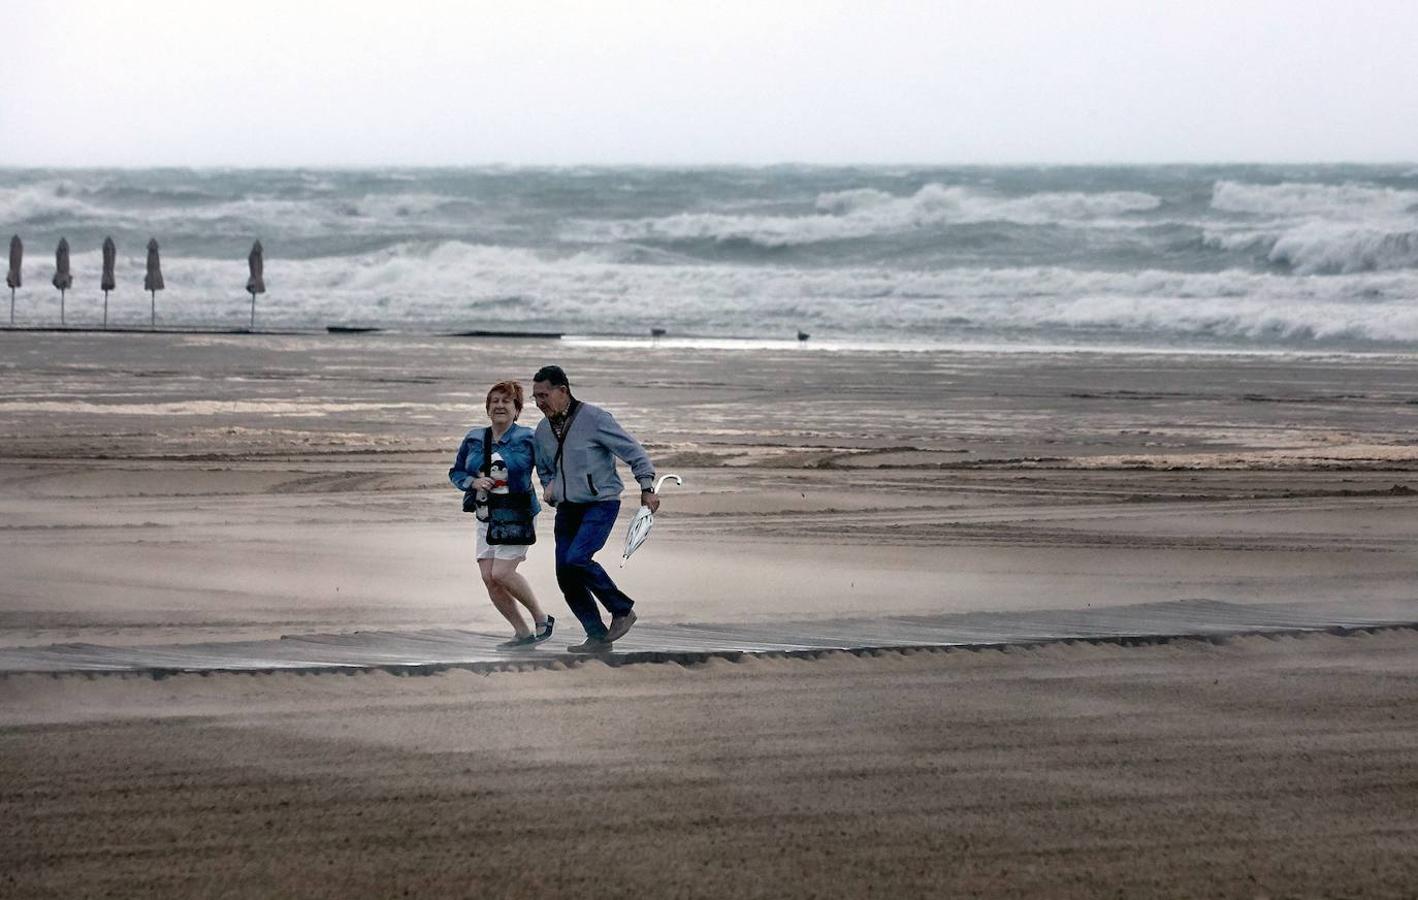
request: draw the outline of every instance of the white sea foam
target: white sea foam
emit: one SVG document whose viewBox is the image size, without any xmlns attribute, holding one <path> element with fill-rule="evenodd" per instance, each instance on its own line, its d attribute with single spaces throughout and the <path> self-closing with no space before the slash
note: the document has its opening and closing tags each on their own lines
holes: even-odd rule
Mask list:
<svg viewBox="0 0 1418 900">
<path fill-rule="evenodd" d="M 111 322 L 147 323 L 150 300 L 142 290 L 143 246 L 151 234 L 163 242 L 168 289 L 156 298 L 159 323 L 239 326 L 249 321 L 245 255 L 253 236 L 264 240 L 268 293 L 257 299 L 257 325 L 305 327 L 334 323 L 410 328 L 517 327 L 584 333 L 646 334 L 653 325 L 677 334 L 791 337 L 799 326 L 822 339 L 1018 340 L 1146 344 L 1157 339 L 1290 347 L 1305 343 L 1418 342 L 1409 308 L 1418 296 L 1418 188 L 1390 169 L 1315 170 L 1314 182 L 1246 183 L 1294 175 L 1242 169 L 1219 181 L 1185 170 L 930 172 L 872 170 L 859 180 L 838 170 L 345 172 L 17 173 L 0 170 L 0 228 L 22 234 L 30 250 L 15 313 L 20 324 L 58 322 L 58 293 L 49 287 L 53 245 L 63 233 L 72 241 L 75 284 L 65 305 L 69 322 L 97 321 L 102 311 L 97 243 L 108 232 L 119 241 L 118 286 L 110 301 Z"/>
<path fill-rule="evenodd" d="M 620 221 L 579 221 L 569 226 L 564 235 L 571 240 L 633 241 L 642 240 L 745 242 L 772 248 L 863 238 L 945 225 L 996 222 L 1030 225 L 1085 223 L 1094 218 L 1155 210 L 1161 201 L 1151 194 L 1125 191 L 1096 193 L 1054 192 L 1009 197 L 932 183 L 904 198 L 871 188 L 823 193 L 816 199 L 816 213 L 796 216 L 730 215 L 718 213 L 682 213 L 669 216 Z"/>
<path fill-rule="evenodd" d="M 1290 217 L 1319 217 L 1348 219 L 1378 215 L 1418 215 L 1418 191 L 1354 184 L 1331 184 L 1288 182 L 1272 185 L 1260 185 L 1221 180 L 1213 186 L 1212 208 L 1223 211 Z"/>
<path fill-rule="evenodd" d="M 1257 185 L 1223 181 L 1214 185 L 1212 205 L 1215 209 L 1262 218 L 1255 224 L 1208 227 L 1203 238 L 1207 245 L 1221 249 L 1253 252 L 1271 263 L 1286 266 L 1300 275 L 1418 268 L 1418 192 L 1351 184 L 1336 185 L 1297 183 Z"/>
<path fill-rule="evenodd" d="M 102 215 L 102 209 L 77 198 L 74 186 L 66 181 L 52 181 L 11 187 L 0 187 L 0 223 L 16 223 L 34 220 L 69 219 L 87 219 Z"/>
<path fill-rule="evenodd" d="M 59 223 L 70 228 L 77 224 L 94 224 L 109 228 L 212 236 L 214 224 L 226 224 L 254 234 L 278 233 L 290 237 L 313 237 L 340 233 L 374 234 L 391 225 L 405 225 L 413 219 L 426 224 L 438 221 L 438 210 L 449 201 L 448 197 L 425 192 L 366 195 L 348 200 L 328 195 L 326 190 L 314 197 L 288 198 L 256 193 L 233 199 L 163 206 L 146 204 L 127 205 L 97 189 L 85 188 L 63 179 L 10 187 L 0 187 L 0 224 Z M 142 195 L 153 192 L 130 188 L 127 193 Z"/>
<path fill-rule="evenodd" d="M 257 299 L 258 323 L 299 326 L 359 322 L 397 326 L 489 327 L 534 326 L 580 333 L 644 333 L 652 324 L 679 333 L 750 335 L 791 334 L 795 328 L 848 335 L 899 334 L 942 338 L 963 332 L 1051 331 L 1258 340 L 1418 341 L 1418 274 L 1410 270 L 1308 278 L 1234 270 L 1215 273 L 1081 271 L 1056 267 L 906 271 L 869 266 L 830 269 L 696 264 L 624 265 L 588 252 L 560 258 L 521 249 L 446 242 L 404 245 L 358 256 L 298 260 L 267 258 L 268 293 Z M 243 261 L 176 258 L 163 262 L 169 288 L 158 297 L 160 319 L 169 323 L 244 324 L 249 314 Z M 122 255 L 111 310 L 112 321 L 147 321 L 148 297 L 142 290 L 143 256 Z M 91 320 L 100 309 L 97 251 L 73 255 L 76 290 L 69 293 L 69 321 Z M 20 321 L 57 316 L 57 294 L 45 285 L 21 296 Z"/>
</svg>

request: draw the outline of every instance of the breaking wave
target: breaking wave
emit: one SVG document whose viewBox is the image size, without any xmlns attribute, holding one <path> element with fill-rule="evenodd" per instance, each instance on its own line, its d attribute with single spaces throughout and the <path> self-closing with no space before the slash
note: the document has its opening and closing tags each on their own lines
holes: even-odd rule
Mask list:
<svg viewBox="0 0 1418 900">
<path fill-rule="evenodd" d="M 266 272 L 271 291 L 257 302 L 262 323 L 305 327 L 330 322 L 367 322 L 410 327 L 538 327 L 587 334 L 643 334 L 651 325 L 682 334 L 782 335 L 799 328 L 888 340 L 907 334 L 920 341 L 983 334 L 1050 334 L 1063 341 L 1103 335 L 1120 340 L 1239 340 L 1269 342 L 1418 342 L 1418 274 L 1378 273 L 1300 280 L 1284 275 L 1231 270 L 1215 273 L 1186 273 L 1152 270 L 1113 273 L 1062 268 L 965 268 L 931 271 L 897 271 L 880 267 L 755 269 L 732 265 L 683 264 L 626 265 L 595 249 L 562 257 L 516 248 L 445 242 L 405 244 L 358 256 L 291 260 L 268 258 Z M 157 301 L 167 322 L 244 321 L 249 300 L 243 292 L 246 269 L 242 261 L 177 258 L 163 262 L 169 288 Z M 141 291 L 143 256 L 130 254 L 119 257 L 113 306 L 116 319 L 146 315 L 148 296 Z M 97 303 L 98 253 L 90 250 L 72 256 L 77 285 L 68 298 L 70 319 Z M 41 302 L 58 306 L 48 292 Z"/>
<path fill-rule="evenodd" d="M 1229 342 L 1249 346 L 1418 346 L 1418 176 L 1408 167 L 1245 167 L 966 169 L 859 168 L 681 169 L 244 171 L 236 170 L 0 170 L 0 237 L 21 233 L 28 251 L 15 314 L 20 324 L 58 321 L 58 293 L 49 286 L 55 243 L 68 238 L 76 280 L 65 307 L 71 322 L 101 316 L 98 245 L 108 233 L 119 243 L 118 288 L 110 297 L 113 321 L 147 322 L 149 297 L 141 291 L 144 246 L 151 235 L 162 243 L 168 288 L 157 300 L 159 322 L 240 325 L 248 320 L 245 256 L 255 237 L 264 242 L 268 293 L 258 299 L 257 323 L 300 328 L 343 322 L 418 329 L 482 327 L 533 328 L 587 334 L 644 334 L 650 326 L 704 336 L 770 336 L 810 330 L 816 338 L 1070 342 L 1084 345 Z"/>
<path fill-rule="evenodd" d="M 1221 180 L 1214 185 L 1211 206 L 1220 211 L 1260 214 L 1271 216 L 1337 218 L 1348 219 L 1378 215 L 1418 215 L 1418 191 L 1355 184 L 1283 183 L 1272 185 L 1260 185 Z"/>
<path fill-rule="evenodd" d="M 1162 201 L 1150 194 L 1138 192 L 1111 192 L 1092 194 L 1077 192 L 1039 193 L 1021 197 L 1003 197 L 961 187 L 949 187 L 932 183 L 903 198 L 871 187 L 819 194 L 812 214 L 787 216 L 681 213 L 670 216 L 623 221 L 580 221 L 564 232 L 569 239 L 588 241 L 689 241 L 744 242 L 772 248 L 865 238 L 953 224 L 1002 222 L 1025 225 L 1084 224 L 1096 218 L 1155 210 Z"/>
<path fill-rule="evenodd" d="M 1212 204 L 1215 209 L 1262 218 L 1259 224 L 1210 228 L 1205 235 L 1206 244 L 1219 249 L 1250 251 L 1272 265 L 1285 267 L 1300 275 L 1327 274 L 1418 268 L 1418 191 L 1350 184 L 1283 183 L 1276 185 L 1258 185 L 1221 181 L 1214 186 Z"/>
</svg>

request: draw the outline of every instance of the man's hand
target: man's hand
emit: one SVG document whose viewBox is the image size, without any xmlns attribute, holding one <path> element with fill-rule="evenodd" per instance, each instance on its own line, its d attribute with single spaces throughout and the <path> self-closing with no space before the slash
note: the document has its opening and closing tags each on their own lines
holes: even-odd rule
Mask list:
<svg viewBox="0 0 1418 900">
<path fill-rule="evenodd" d="M 660 497 L 653 491 L 642 490 L 641 495 L 641 502 L 642 506 L 648 507 L 652 513 L 657 512 L 660 506 Z"/>
<path fill-rule="evenodd" d="M 554 495 L 553 485 L 549 485 L 544 488 L 543 501 L 547 506 L 555 506 L 556 502 Z"/>
</svg>

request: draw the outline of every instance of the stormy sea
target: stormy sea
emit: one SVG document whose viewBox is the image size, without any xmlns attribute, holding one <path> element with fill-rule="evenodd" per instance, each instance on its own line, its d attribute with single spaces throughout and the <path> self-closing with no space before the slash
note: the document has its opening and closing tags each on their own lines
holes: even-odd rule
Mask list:
<svg viewBox="0 0 1418 900">
<path fill-rule="evenodd" d="M 258 298 L 258 321 L 263 327 L 301 329 L 337 324 L 419 333 L 453 329 L 546 330 L 581 336 L 666 336 L 705 340 L 792 340 L 800 330 L 818 343 L 873 347 L 1060 347 L 1270 351 L 1405 351 L 1418 349 L 1418 169 L 1413 166 L 1245 166 L 1063 167 L 474 168 L 321 170 L 0 170 L 0 229 L 24 240 L 23 283 L 14 294 L 17 326 L 58 324 L 60 296 L 50 283 L 59 238 L 70 243 L 75 284 L 65 300 L 68 325 L 97 323 L 102 311 L 100 244 L 109 235 L 118 243 L 117 287 L 110 297 L 109 323 L 147 325 L 151 299 L 142 286 L 147 241 L 159 241 L 166 288 L 155 301 L 159 326 L 243 326 L 248 319 L 247 254 L 254 239 L 264 244 L 267 293 Z"/>
</svg>

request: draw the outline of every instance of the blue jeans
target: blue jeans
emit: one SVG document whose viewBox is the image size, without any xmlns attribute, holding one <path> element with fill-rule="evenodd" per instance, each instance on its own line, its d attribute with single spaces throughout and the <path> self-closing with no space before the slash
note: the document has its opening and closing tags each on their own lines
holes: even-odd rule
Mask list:
<svg viewBox="0 0 1418 900">
<path fill-rule="evenodd" d="M 607 631 L 596 604 L 596 598 L 614 617 L 629 613 L 634 602 L 618 588 L 608 574 L 592 557 L 602 549 L 614 527 L 620 506 L 619 500 L 592 503 L 560 503 L 556 509 L 554 532 L 555 540 L 556 576 L 568 605 L 590 638 L 603 638 Z"/>
</svg>

